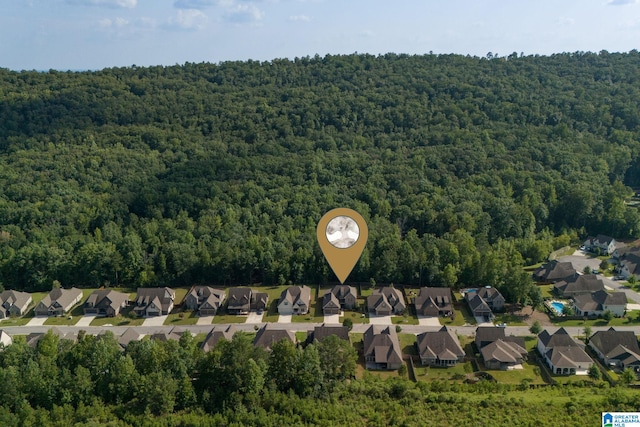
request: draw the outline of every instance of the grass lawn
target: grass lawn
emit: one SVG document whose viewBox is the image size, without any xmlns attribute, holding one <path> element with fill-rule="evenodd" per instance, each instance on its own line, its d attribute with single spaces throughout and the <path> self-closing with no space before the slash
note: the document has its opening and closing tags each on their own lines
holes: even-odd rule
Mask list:
<svg viewBox="0 0 640 427">
<path fill-rule="evenodd" d="M 13 318 L 3 319 L 0 323 L 0 327 L 17 326 L 22 326 L 29 322 L 32 318 L 33 317 L 11 317 Z"/>
<path fill-rule="evenodd" d="M 195 312 L 191 310 L 186 311 L 181 311 L 170 313 L 164 323 L 164 325 L 196 325 L 198 318 Z"/>
<path fill-rule="evenodd" d="M 222 309 L 219 315 L 217 313 L 213 320 L 212 324 L 220 324 L 241 323 L 245 323 L 247 319 L 247 316 L 238 315 L 234 315 L 226 314 Z"/>
<path fill-rule="evenodd" d="M 369 322 L 369 318 L 365 315 L 363 318 L 363 313 L 359 312 L 351 311 L 345 311 L 344 314 L 346 315 L 339 317 L 339 322 L 342 324 L 345 318 L 349 318 L 352 320 L 353 324 L 368 324 Z"/>
<path fill-rule="evenodd" d="M 538 286 L 541 292 L 543 299 L 552 299 L 557 297 L 553 294 L 553 285 L 540 285 Z"/>
<path fill-rule="evenodd" d="M 91 322 L 90 326 L 102 326 L 106 325 L 119 326 L 140 326 L 144 322 L 144 318 L 134 318 L 134 319 L 121 315 L 113 317 L 100 317 L 95 319 Z"/>
<path fill-rule="evenodd" d="M 400 333 L 399 332 L 398 336 L 402 351 L 403 354 L 418 355 L 414 344 L 416 343 L 416 337 L 414 334 Z"/>
<path fill-rule="evenodd" d="M 47 319 L 44 323 L 44 325 L 53 326 L 71 326 L 76 324 L 79 320 L 81 316 L 71 316 L 71 319 L 67 318 L 70 316 L 62 316 L 58 317 L 51 317 Z"/>
<path fill-rule="evenodd" d="M 373 294 L 375 287 L 367 286 L 361 286 L 361 293 L 360 297 L 364 300 L 366 300 L 367 297 Z"/>
<path fill-rule="evenodd" d="M 494 323 L 505 323 L 509 326 L 525 326 L 529 325 L 525 322 L 524 322 L 517 316 L 506 313 L 502 313 L 504 314 L 500 314 L 496 315 Z"/>
<path fill-rule="evenodd" d="M 404 315 L 400 316 L 392 316 L 392 324 L 409 325 L 418 325 L 419 323 L 418 319 L 415 317 L 406 313 Z"/>
<path fill-rule="evenodd" d="M 296 315 L 292 316 L 292 323 L 324 323 L 324 317 L 322 309 L 322 295 L 317 295 L 315 290 L 313 290 L 309 313 L 305 315 Z"/>
<path fill-rule="evenodd" d="M 305 342 L 307 338 L 307 332 L 303 331 L 299 331 L 295 333 L 296 338 L 298 342 Z"/>
<path fill-rule="evenodd" d="M 474 325 L 477 323 L 475 319 L 472 315 L 465 303 L 455 303 L 454 306 L 454 311 L 455 315 L 453 317 L 445 317 L 447 318 L 440 317 L 439 320 L 441 325 L 452 326 L 464 326 L 465 324 Z"/>
<path fill-rule="evenodd" d="M 453 367 L 445 368 L 422 366 L 419 362 L 415 364 L 414 371 L 417 381 L 434 381 L 438 380 L 462 382 L 466 377 L 466 375 L 472 373 L 473 369 L 470 362 L 459 363 Z"/>
<path fill-rule="evenodd" d="M 603 319 L 598 319 L 586 320 L 582 319 L 572 320 L 567 320 L 561 317 L 550 317 L 553 323 L 559 326 L 592 326 L 636 326 L 640 325 L 640 320 L 638 314 L 640 311 L 629 311 L 625 317 L 619 318 L 614 318 L 609 322 L 607 322 Z"/>
</svg>

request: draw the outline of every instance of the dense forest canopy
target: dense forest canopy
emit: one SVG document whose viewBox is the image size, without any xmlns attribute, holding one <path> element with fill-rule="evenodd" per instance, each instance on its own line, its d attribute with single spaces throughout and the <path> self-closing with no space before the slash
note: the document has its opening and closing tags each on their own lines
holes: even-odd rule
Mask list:
<svg viewBox="0 0 640 427">
<path fill-rule="evenodd" d="M 56 279 L 64 286 L 141 285 L 316 282 L 335 280 L 315 243 L 315 225 L 325 212 L 340 205 L 358 210 L 369 223 L 370 234 L 368 245 L 350 280 L 435 285 L 492 285 L 502 288 L 512 300 L 524 300 L 527 280 L 520 266 L 542 260 L 552 250 L 593 232 L 629 239 L 640 235 L 640 215 L 625 203 L 640 180 L 640 53 L 615 54 L 604 52 L 476 58 L 457 55 L 354 55 L 174 66 L 112 68 L 94 72 L 0 72 L 0 275 L 3 287 L 46 291 Z"/>
</svg>

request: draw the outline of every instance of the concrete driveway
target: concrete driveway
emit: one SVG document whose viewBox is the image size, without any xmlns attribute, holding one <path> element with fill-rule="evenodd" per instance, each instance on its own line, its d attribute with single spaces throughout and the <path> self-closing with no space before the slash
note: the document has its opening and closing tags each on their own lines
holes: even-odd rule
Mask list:
<svg viewBox="0 0 640 427">
<path fill-rule="evenodd" d="M 563 262 L 571 262 L 575 270 L 581 273 L 583 272 L 585 267 L 588 266 L 592 269 L 599 269 L 600 267 L 601 260 L 597 258 L 586 255 L 582 253 L 581 255 L 573 255 L 565 256 L 558 258 L 558 261 Z"/>
<path fill-rule="evenodd" d="M 44 325 L 44 322 L 50 317 L 44 316 L 37 316 L 33 318 L 24 326 L 40 326 Z"/>
<path fill-rule="evenodd" d="M 330 315 L 325 315 L 324 318 L 324 323 L 327 324 L 340 324 L 339 318 L 345 314 L 342 311 L 340 314 Z"/>
<path fill-rule="evenodd" d="M 142 326 L 163 326 L 163 325 L 166 320 L 168 316 L 169 315 L 163 315 L 161 316 L 149 317 L 144 320 Z"/>
<path fill-rule="evenodd" d="M 201 316 L 199 317 L 198 318 L 196 324 L 199 325 L 211 325 L 213 320 L 215 316 Z"/>
<path fill-rule="evenodd" d="M 493 322 L 491 321 L 486 321 L 484 317 L 480 316 L 475 316 L 475 319 L 478 326 L 493 326 Z"/>
<path fill-rule="evenodd" d="M 418 317 L 418 321 L 420 326 L 441 326 L 439 320 L 440 319 L 436 316 L 423 316 L 419 315 Z"/>
<path fill-rule="evenodd" d="M 277 323 L 282 324 L 287 324 L 291 323 L 292 319 L 292 315 L 279 315 Z"/>
<path fill-rule="evenodd" d="M 91 315 L 86 315 L 82 316 L 76 324 L 76 326 L 89 326 L 92 321 L 98 316 L 94 314 L 89 314 Z"/>
<path fill-rule="evenodd" d="M 391 315 L 381 316 L 383 315 L 378 315 L 371 313 L 369 315 L 369 323 L 375 325 L 392 325 L 392 322 Z"/>
<path fill-rule="evenodd" d="M 260 314 L 257 314 L 257 312 L 250 312 L 245 323 L 255 324 L 262 323 L 262 320 L 264 313 Z"/>
</svg>

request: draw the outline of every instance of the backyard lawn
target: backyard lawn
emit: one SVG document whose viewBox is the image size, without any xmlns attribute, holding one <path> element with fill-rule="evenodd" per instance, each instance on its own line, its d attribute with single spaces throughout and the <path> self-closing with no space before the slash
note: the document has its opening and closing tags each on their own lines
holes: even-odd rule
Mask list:
<svg viewBox="0 0 640 427">
<path fill-rule="evenodd" d="M 173 312 L 168 315 L 166 321 L 165 319 L 164 325 L 194 325 L 197 323 L 198 317 L 194 311 L 189 310 L 182 312 L 183 311 Z"/>
<path fill-rule="evenodd" d="M 477 323 L 475 319 L 472 315 L 465 303 L 455 303 L 454 306 L 454 311 L 455 315 L 451 317 L 440 317 L 439 320 L 441 325 L 452 326 L 464 326 L 465 324 L 474 325 Z"/>
</svg>

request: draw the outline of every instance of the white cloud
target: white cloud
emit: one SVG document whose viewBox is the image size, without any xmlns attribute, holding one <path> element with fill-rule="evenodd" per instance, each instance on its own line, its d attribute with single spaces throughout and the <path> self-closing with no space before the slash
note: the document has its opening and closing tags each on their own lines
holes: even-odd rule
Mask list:
<svg viewBox="0 0 640 427">
<path fill-rule="evenodd" d="M 309 16 L 305 15 L 295 15 L 293 16 L 289 16 L 289 21 L 290 21 L 309 22 L 311 19 Z"/>
<path fill-rule="evenodd" d="M 67 3 L 75 5 L 98 6 L 113 8 L 136 8 L 138 0 L 66 0 Z"/>
<path fill-rule="evenodd" d="M 575 24 L 575 20 L 573 18 L 569 18 L 563 17 L 559 19 L 558 19 L 557 23 L 562 26 L 568 26 L 573 25 Z"/>
<path fill-rule="evenodd" d="M 176 0 L 174 3 L 174 7 L 181 9 L 201 9 L 215 5 L 219 2 L 215 0 Z"/>
<path fill-rule="evenodd" d="M 264 14 L 258 7 L 253 4 L 238 4 L 228 9 L 224 16 L 224 18 L 226 21 L 238 23 L 243 23 L 259 21 L 263 18 Z"/>
<path fill-rule="evenodd" d="M 169 29 L 180 30 L 200 30 L 204 28 L 208 21 L 208 16 L 201 11 L 196 9 L 182 9 L 177 12 L 176 16 L 170 19 L 165 27 Z"/>
<path fill-rule="evenodd" d="M 625 5 L 634 4 L 638 2 L 638 0 L 609 0 L 607 4 L 610 5 L 614 6 L 618 6 Z"/>
</svg>

